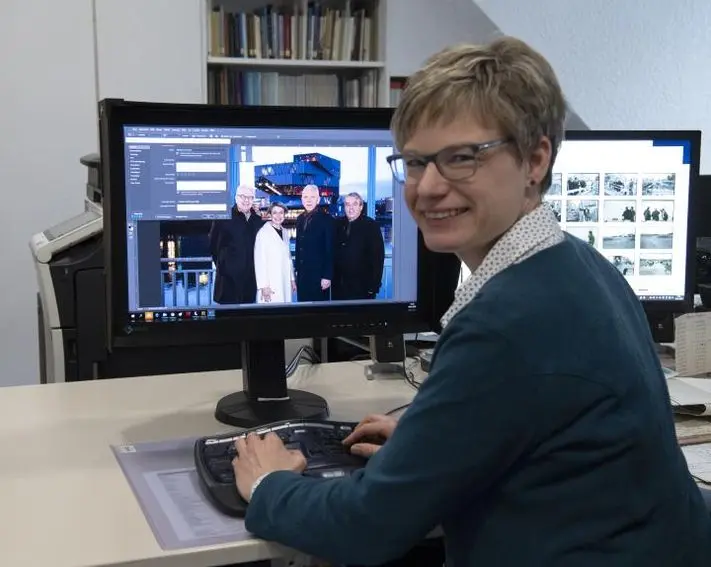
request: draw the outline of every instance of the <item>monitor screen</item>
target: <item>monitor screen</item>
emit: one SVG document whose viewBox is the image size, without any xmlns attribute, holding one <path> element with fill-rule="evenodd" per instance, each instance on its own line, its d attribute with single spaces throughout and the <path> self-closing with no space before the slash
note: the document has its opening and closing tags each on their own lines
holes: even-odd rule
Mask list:
<svg viewBox="0 0 711 567">
<path fill-rule="evenodd" d="M 125 173 L 125 227 L 128 313 L 132 321 L 158 323 L 231 317 L 248 310 L 254 312 L 381 304 L 398 305 L 405 310 L 415 310 L 417 298 L 418 237 L 416 225 L 406 210 L 402 193 L 395 185 L 386 158 L 393 150 L 389 129 L 206 126 L 202 124 L 124 124 L 123 129 Z"/>
<path fill-rule="evenodd" d="M 690 188 L 690 140 L 635 139 L 631 140 L 567 140 L 563 142 L 555 164 L 552 185 L 546 196 L 547 203 L 553 208 L 564 230 L 594 246 L 624 275 L 639 298 L 644 301 L 680 301 L 685 299 L 687 266 L 687 241 Z"/>
<path fill-rule="evenodd" d="M 563 141 L 554 166 L 552 185 L 543 199 L 555 213 L 564 231 L 587 242 L 607 258 L 625 277 L 639 298 L 647 303 L 684 301 L 686 296 L 689 231 L 690 183 L 692 174 L 691 139 L 682 139 L 677 136 L 664 139 L 663 135 L 646 136 L 636 132 L 626 140 L 626 132 L 612 132 L 609 138 L 598 132 L 569 132 L 569 138 Z M 463 277 L 468 273 L 465 267 Z"/>
</svg>

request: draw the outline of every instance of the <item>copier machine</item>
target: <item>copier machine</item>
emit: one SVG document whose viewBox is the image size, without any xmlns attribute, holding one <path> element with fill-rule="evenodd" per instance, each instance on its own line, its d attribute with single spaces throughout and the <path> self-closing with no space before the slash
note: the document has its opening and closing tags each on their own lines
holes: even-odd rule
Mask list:
<svg viewBox="0 0 711 567">
<path fill-rule="evenodd" d="M 109 349 L 107 338 L 107 311 L 104 263 L 103 222 L 102 211 L 103 193 L 100 178 L 100 158 L 98 154 L 90 154 L 79 159 L 89 169 L 84 212 L 31 237 L 30 244 L 38 280 L 38 329 L 41 383 L 48 383 L 173 373 L 236 369 L 241 367 L 239 345 L 233 344 L 181 347 Z"/>
</svg>

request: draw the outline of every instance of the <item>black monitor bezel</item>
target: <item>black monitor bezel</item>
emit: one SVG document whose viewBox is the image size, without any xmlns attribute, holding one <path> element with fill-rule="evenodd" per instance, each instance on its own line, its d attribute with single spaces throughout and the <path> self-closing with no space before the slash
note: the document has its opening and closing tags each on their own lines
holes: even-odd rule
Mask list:
<svg viewBox="0 0 711 567">
<path fill-rule="evenodd" d="M 645 311 L 651 314 L 669 313 L 670 314 L 685 313 L 693 310 L 694 294 L 696 243 L 698 222 L 696 213 L 699 196 L 697 189 L 700 172 L 701 131 L 695 130 L 568 130 L 565 135 L 565 140 L 576 141 L 586 141 L 607 140 L 611 141 L 640 140 L 671 140 L 688 141 L 690 145 L 689 198 L 689 206 L 687 218 L 686 266 L 685 272 L 684 298 L 680 300 L 640 300 Z"/>
<path fill-rule="evenodd" d="M 421 332 L 436 329 L 438 317 L 446 307 L 438 304 L 451 298 L 451 282 L 439 281 L 435 274 L 440 265 L 458 261 L 428 251 L 418 230 L 418 296 L 415 310 L 407 310 L 405 305 L 382 303 L 322 307 L 278 308 L 240 313 L 233 317 L 220 317 L 208 320 L 131 324 L 128 309 L 125 175 L 123 126 L 140 124 L 171 125 L 270 127 L 300 127 L 378 129 L 389 126 L 392 108 L 315 108 L 218 106 L 214 105 L 132 102 L 119 99 L 107 99 L 99 102 L 100 139 L 104 193 L 105 272 L 106 276 L 108 348 L 127 347 L 225 343 L 259 339 L 264 340 L 373 334 Z"/>
</svg>

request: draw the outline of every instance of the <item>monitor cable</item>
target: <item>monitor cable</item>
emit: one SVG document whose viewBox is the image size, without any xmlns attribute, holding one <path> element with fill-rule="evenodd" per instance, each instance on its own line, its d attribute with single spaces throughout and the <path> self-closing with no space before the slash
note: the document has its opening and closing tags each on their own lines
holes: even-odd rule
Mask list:
<svg viewBox="0 0 711 567">
<path fill-rule="evenodd" d="M 286 365 L 286 376 L 287 378 L 293 375 L 298 368 L 299 364 L 303 360 L 311 364 L 320 364 L 320 358 L 313 348 L 309 345 L 302 345 L 290 362 Z"/>
<path fill-rule="evenodd" d="M 397 407 L 390 410 L 385 413 L 386 416 L 392 416 L 402 411 L 407 409 L 411 404 L 412 403 L 408 403 Z"/>
<path fill-rule="evenodd" d="M 407 365 L 407 360 L 403 361 L 402 366 L 404 376 L 407 383 L 416 390 L 420 390 L 421 382 L 416 379 L 413 369 L 416 368 L 419 363 L 419 359 L 415 357 L 413 362 Z M 386 412 L 385 415 L 392 416 L 405 410 L 412 404 L 410 402 L 396 407 Z"/>
</svg>

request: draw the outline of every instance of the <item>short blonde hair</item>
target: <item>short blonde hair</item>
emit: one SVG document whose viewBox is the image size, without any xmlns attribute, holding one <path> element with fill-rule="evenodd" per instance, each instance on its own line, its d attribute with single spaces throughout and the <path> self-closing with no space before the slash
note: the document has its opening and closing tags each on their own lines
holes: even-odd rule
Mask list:
<svg viewBox="0 0 711 567">
<path fill-rule="evenodd" d="M 504 136 L 511 139 L 518 158 L 522 160 L 538 147 L 541 137 L 546 136 L 551 140 L 552 152 L 550 167 L 541 184 L 541 191 L 545 192 L 551 185 L 553 165 L 564 134 L 567 106 L 558 80 L 551 66 L 543 56 L 521 40 L 510 37 L 501 37 L 488 44 L 480 45 L 463 44 L 447 48 L 433 55 L 424 66 L 410 77 L 392 119 L 391 128 L 397 147 L 401 150 L 418 128 L 438 123 L 450 123 L 466 114 L 473 115 L 483 126 L 500 129 Z"/>
</svg>

